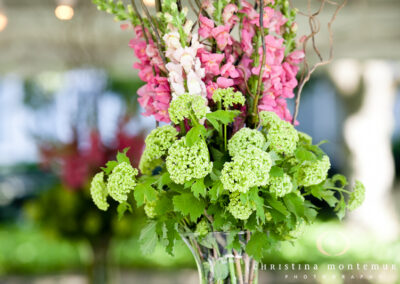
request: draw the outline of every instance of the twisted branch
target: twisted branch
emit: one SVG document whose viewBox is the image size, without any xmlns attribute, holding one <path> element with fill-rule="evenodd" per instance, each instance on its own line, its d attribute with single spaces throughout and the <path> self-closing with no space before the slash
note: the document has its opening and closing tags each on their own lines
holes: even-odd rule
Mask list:
<svg viewBox="0 0 400 284">
<path fill-rule="evenodd" d="M 309 23 L 310 33 L 306 37 L 303 43 L 303 50 L 306 54 L 306 48 L 309 40 L 311 39 L 314 52 L 318 56 L 319 62 L 316 63 L 310 68 L 307 62 L 308 61 L 304 61 L 303 68 L 298 89 L 296 94 L 295 107 L 292 123 L 294 125 L 299 112 L 299 108 L 300 104 L 301 94 L 306 83 L 309 81 L 312 74 L 318 67 L 329 64 L 333 58 L 333 39 L 332 24 L 336 19 L 337 15 L 342 8 L 347 4 L 347 0 L 345 0 L 340 4 L 337 2 L 330 0 L 321 0 L 321 3 L 317 11 L 313 13 L 310 12 L 311 8 L 311 0 L 308 0 L 308 13 L 300 12 L 297 13 L 309 18 Z M 326 3 L 337 7 L 330 20 L 327 25 L 328 26 L 329 40 L 329 57 L 326 59 L 324 59 L 319 50 L 315 42 L 316 35 L 320 32 L 320 23 L 317 17 L 322 11 Z M 292 1 L 288 0 L 292 8 L 293 8 Z"/>
</svg>

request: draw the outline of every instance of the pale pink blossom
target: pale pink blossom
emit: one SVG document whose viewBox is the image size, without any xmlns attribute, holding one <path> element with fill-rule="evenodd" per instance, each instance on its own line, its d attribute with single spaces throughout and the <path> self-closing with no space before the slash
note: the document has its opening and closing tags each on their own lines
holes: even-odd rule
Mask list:
<svg viewBox="0 0 400 284">
<path fill-rule="evenodd" d="M 222 14 L 222 19 L 225 25 L 227 25 L 231 27 L 238 21 L 238 17 L 234 14 L 238 11 L 238 7 L 234 4 L 228 4 L 224 9 L 223 13 Z"/>
<path fill-rule="evenodd" d="M 224 50 L 227 45 L 231 45 L 233 42 L 230 33 L 230 27 L 225 25 L 226 26 L 219 26 L 213 29 L 211 33 L 213 38 L 216 40 L 218 48 L 221 50 Z"/>
<path fill-rule="evenodd" d="M 230 87 L 234 85 L 234 80 L 223 77 L 218 77 L 217 79 L 217 83 L 219 88 L 226 88 Z"/>
<path fill-rule="evenodd" d="M 206 73 L 210 73 L 216 76 L 220 74 L 220 65 L 225 56 L 222 54 L 210 53 L 206 51 L 200 53 L 200 58 L 202 65 L 205 69 Z"/>
<path fill-rule="evenodd" d="M 200 25 L 198 32 L 201 37 L 205 38 L 209 38 L 214 27 L 214 21 L 204 16 L 200 15 L 199 17 Z"/>
</svg>

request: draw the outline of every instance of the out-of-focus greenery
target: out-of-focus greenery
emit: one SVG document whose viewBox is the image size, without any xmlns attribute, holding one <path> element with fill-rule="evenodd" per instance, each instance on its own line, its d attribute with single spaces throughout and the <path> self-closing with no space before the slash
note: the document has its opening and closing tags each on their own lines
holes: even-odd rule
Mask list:
<svg viewBox="0 0 400 284">
<path fill-rule="evenodd" d="M 283 264 L 287 263 L 328 264 L 354 264 L 359 263 L 392 264 L 400 265 L 400 242 L 386 243 L 365 234 L 355 231 L 343 224 L 336 222 L 314 224 L 310 227 L 302 238 L 298 240 L 295 244 L 283 243 L 280 250 L 271 252 L 263 258 L 263 263 Z M 58 239 L 29 225 L 0 226 L 0 275 L 10 274 L 35 274 L 71 271 L 81 271 L 91 258 L 91 252 L 88 245 L 84 243 L 73 243 Z M 195 264 L 190 252 L 182 242 L 178 243 L 175 249 L 175 256 L 168 255 L 161 246 L 157 247 L 154 253 L 150 255 L 142 255 L 137 234 L 131 238 L 122 240 L 113 239 L 109 260 L 114 267 L 127 268 L 177 269 L 190 267 L 195 269 Z M 317 248 L 317 242 L 319 238 L 324 251 L 332 256 L 323 255 Z M 334 256 L 348 246 L 347 252 L 340 256 Z M 132 224 L 136 226 L 143 224 Z"/>
</svg>

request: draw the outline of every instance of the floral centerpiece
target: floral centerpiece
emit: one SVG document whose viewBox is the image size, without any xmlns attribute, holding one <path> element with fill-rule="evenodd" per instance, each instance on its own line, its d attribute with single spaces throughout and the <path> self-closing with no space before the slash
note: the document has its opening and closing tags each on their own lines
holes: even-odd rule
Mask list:
<svg viewBox="0 0 400 284">
<path fill-rule="evenodd" d="M 127 20 L 132 23 L 136 36 L 130 43 L 138 60 L 134 65 L 145 84 L 138 92 L 140 105 L 145 109 L 144 116 L 153 116 L 157 122 L 168 123 L 155 129 L 145 139 L 146 146 L 138 168 L 133 167 L 124 153 L 118 153 L 116 161 L 110 161 L 92 181 L 91 190 L 93 200 L 100 209 L 107 210 L 109 198 L 118 201 L 120 213 L 130 209 L 132 205 L 143 206 L 149 222 L 140 235 L 144 252 L 151 252 L 157 242 L 163 244 L 168 252 L 172 254 L 175 241 L 182 238 L 188 245 L 195 257 L 199 271 L 201 283 L 257 283 L 257 262 L 272 245 L 281 241 L 296 239 L 305 226 L 315 220 L 319 208 L 313 204 L 313 197 L 326 202 L 342 219 L 347 208 L 353 210 L 363 202 L 365 188 L 358 180 L 352 191 L 344 188 L 349 184 L 343 175 L 328 176 L 331 161 L 319 146 L 312 143 L 311 137 L 294 129 L 295 120 L 287 107 L 287 99 L 293 98 L 300 64 L 304 58 L 304 51 L 297 49 L 295 16 L 297 11 L 291 8 L 287 0 L 274 0 L 254 2 L 221 0 L 189 1 L 190 10 L 177 1 L 170 0 L 156 1 L 156 14 L 152 16 L 142 0 L 140 12 L 134 1 L 126 6 L 121 2 L 94 0 L 99 9 L 114 14 L 117 20 Z"/>
</svg>

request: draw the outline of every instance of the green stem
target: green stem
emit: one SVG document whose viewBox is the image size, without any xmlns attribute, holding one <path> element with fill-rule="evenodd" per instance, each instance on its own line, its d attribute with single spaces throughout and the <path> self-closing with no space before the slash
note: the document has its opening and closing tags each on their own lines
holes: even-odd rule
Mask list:
<svg viewBox="0 0 400 284">
<path fill-rule="evenodd" d="M 342 188 L 334 187 L 328 187 L 325 189 L 331 189 L 336 190 L 340 192 L 344 192 L 350 194 L 351 192 Z"/>
<path fill-rule="evenodd" d="M 226 152 L 227 149 L 227 126 L 228 125 L 224 124 L 224 148 Z"/>
<path fill-rule="evenodd" d="M 231 284 L 236 284 L 237 282 L 235 271 L 233 257 L 233 253 L 231 253 L 232 255 L 232 257 L 229 257 L 229 266 L 230 276 Z"/>
</svg>

